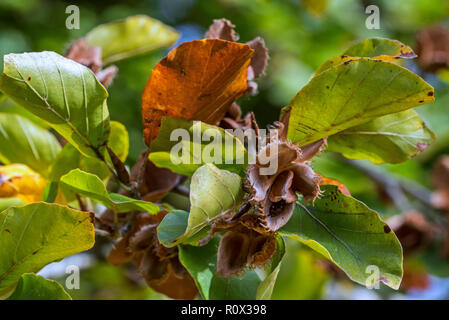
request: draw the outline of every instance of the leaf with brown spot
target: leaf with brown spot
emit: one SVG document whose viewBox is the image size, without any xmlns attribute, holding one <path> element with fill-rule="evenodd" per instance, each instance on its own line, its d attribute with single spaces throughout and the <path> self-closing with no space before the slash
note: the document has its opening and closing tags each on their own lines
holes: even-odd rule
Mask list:
<svg viewBox="0 0 449 320">
<path fill-rule="evenodd" d="M 244 94 L 247 88 L 247 71 L 253 52 L 250 46 L 216 39 L 204 39 L 184 43 L 173 50 L 155 66 L 143 92 L 142 99 L 142 109 L 145 141 L 147 145 L 157 136 L 162 118 L 166 116 L 178 117 L 191 120 L 199 120 L 211 124 L 215 124 L 222 119 L 229 107 L 236 99 Z"/>
</svg>

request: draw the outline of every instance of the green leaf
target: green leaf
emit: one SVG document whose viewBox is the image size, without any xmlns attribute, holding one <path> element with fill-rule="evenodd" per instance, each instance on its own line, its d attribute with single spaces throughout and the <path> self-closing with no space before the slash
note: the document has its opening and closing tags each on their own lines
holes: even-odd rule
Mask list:
<svg viewBox="0 0 449 320">
<path fill-rule="evenodd" d="M 18 115 L 10 113 L 0 113 L 0 161 L 5 164 L 18 163 L 26 164 L 27 166 L 44 176 L 48 176 L 48 169 L 56 157 L 61 148 L 55 136 L 45 129 L 39 127 L 29 120 Z"/>
<path fill-rule="evenodd" d="M 381 116 L 406 110 L 418 105 L 422 105 L 434 101 L 433 88 L 418 76 L 406 69 L 392 63 L 366 58 L 354 59 L 323 72 L 313 78 L 296 96 L 290 103 L 288 107 L 290 114 L 288 130 L 288 139 L 295 143 L 304 145 L 332 135 L 344 130 L 370 121 Z"/>
<path fill-rule="evenodd" d="M 85 155 L 89 157 L 97 157 L 104 153 L 104 149 L 109 133 L 109 115 L 106 103 L 107 91 L 98 81 L 90 69 L 80 64 L 52 52 L 40 52 L 38 53 L 8 54 L 4 58 L 4 69 L 0 81 L 0 89 L 12 99 L 35 115 L 45 120 L 59 133 Z"/>
<path fill-rule="evenodd" d="M 17 286 L 15 291 L 7 300 L 71 300 L 70 296 L 59 283 L 53 280 L 48 280 L 41 276 L 31 273 L 27 273 L 22 275 Z"/>
<path fill-rule="evenodd" d="M 181 262 L 193 278 L 203 298 L 207 300 L 245 299 L 252 300 L 256 298 L 258 288 L 261 282 L 261 280 L 258 275 L 254 270 L 246 270 L 243 274 L 229 277 L 219 277 L 216 273 L 217 252 L 219 244 L 219 238 L 215 237 L 207 245 L 199 247 L 189 246 L 179 246 L 179 258 Z"/>
<path fill-rule="evenodd" d="M 400 58 L 407 59 L 411 59 L 417 57 L 412 48 L 398 41 L 384 38 L 368 38 L 356 43 L 351 46 L 340 56 L 333 57 L 327 60 L 319 67 L 315 73 L 316 75 L 338 65 L 350 60 L 357 59 L 361 57 L 368 57 L 380 60 L 394 62 L 401 62 Z"/>
<path fill-rule="evenodd" d="M 323 259 L 317 253 L 299 243 L 295 243 L 289 242 L 287 250 L 288 253 L 283 260 L 281 269 L 273 292 L 272 299 L 277 300 L 322 300 L 325 293 L 327 280 L 332 276 L 318 262 Z"/>
<path fill-rule="evenodd" d="M 156 139 L 151 143 L 149 159 L 157 166 L 169 169 L 174 172 L 185 175 L 190 176 L 200 167 L 206 163 L 213 163 L 219 168 L 237 173 L 244 176 L 247 166 L 247 162 L 248 155 L 241 141 L 223 129 L 215 126 L 206 124 L 199 121 L 193 121 L 170 117 L 163 117 L 160 130 Z M 182 131 L 186 136 L 182 138 L 176 133 Z M 213 137 L 208 140 L 200 138 L 206 135 Z M 171 138 L 172 132 L 174 136 Z"/>
<path fill-rule="evenodd" d="M 71 255 L 90 249 L 94 244 L 94 228 L 90 213 L 74 210 L 67 207 L 55 204 L 39 203 L 34 203 L 21 207 L 12 207 L 0 213 L 0 290 L 8 287 L 17 282 L 23 273 L 39 271 L 45 265 Z"/>
<path fill-rule="evenodd" d="M 158 227 L 159 240 L 167 247 L 171 247 L 183 242 L 196 234 L 215 220 L 224 214 L 236 208 L 240 203 L 243 197 L 242 181 L 239 175 L 228 171 L 219 169 L 212 164 L 206 164 L 198 169 L 192 177 L 190 188 L 190 200 L 191 204 L 190 213 L 186 222 L 186 214 L 180 211 L 171 212 L 166 215 Z"/>
<path fill-rule="evenodd" d="M 403 272 L 402 265 L 402 248 L 396 236 L 380 218 L 377 212 L 370 209 L 363 203 L 338 191 L 337 186 L 328 186 L 322 186 L 323 196 L 315 200 L 315 204 L 297 205 L 291 219 L 280 231 L 281 235 L 286 235 L 307 245 L 335 263 L 354 281 L 364 285 L 371 273 L 367 271 L 367 266 L 378 266 L 380 280 L 393 289 L 398 289 L 401 281 Z"/>
<path fill-rule="evenodd" d="M 84 156 L 75 148 L 70 144 L 66 144 L 62 150 L 57 156 L 50 170 L 50 180 L 57 181 L 71 170 L 79 168 L 83 171 L 97 175 L 102 181 L 110 177 L 111 173 L 106 164 L 102 161 L 96 158 L 89 158 Z M 129 139 L 127 130 L 121 123 L 114 121 L 110 121 L 111 130 L 108 141 L 108 145 L 119 158 L 124 162 L 128 156 L 129 146 Z M 106 155 L 106 158 L 109 162 L 109 155 Z"/>
<path fill-rule="evenodd" d="M 25 202 L 18 198 L 0 198 L 0 212 L 14 206 L 20 206 L 24 204 L 25 204 Z"/>
<path fill-rule="evenodd" d="M 187 228 L 189 216 L 188 212 L 181 210 L 172 210 L 165 216 L 163 220 L 159 225 L 157 229 L 158 239 L 164 246 L 168 247 L 173 246 L 173 242 L 174 242 L 179 238 L 184 235 Z M 202 230 L 182 243 L 186 244 L 193 245 L 197 246 L 200 239 L 208 236 L 209 228 L 203 228 Z"/>
<path fill-rule="evenodd" d="M 5 99 L 1 100 L 0 101 L 0 112 L 4 113 L 15 114 L 16 114 L 31 121 L 36 125 L 44 129 L 49 129 L 50 127 L 48 123 L 40 118 L 36 116 L 23 107 L 19 105 L 11 99 L 7 98 L 4 94 Z"/>
<path fill-rule="evenodd" d="M 60 186 L 63 191 L 69 191 L 92 199 L 111 209 L 117 210 L 117 212 L 126 212 L 135 210 L 153 213 L 153 214 L 159 212 L 159 207 L 154 204 L 153 203 L 134 199 L 118 194 L 108 192 L 103 182 L 95 175 L 76 169 L 71 171 L 60 179 Z"/>
<path fill-rule="evenodd" d="M 89 45 L 94 45 L 102 48 L 102 53 L 103 63 L 107 64 L 141 54 L 144 54 L 162 48 L 171 46 L 178 39 L 178 34 L 175 30 L 159 21 L 144 15 L 136 15 L 125 19 L 101 25 L 95 28 L 86 35 Z"/>
<path fill-rule="evenodd" d="M 404 162 L 422 151 L 435 140 L 435 136 L 433 132 L 427 128 L 425 124 L 417 113 L 413 110 L 408 110 L 381 117 L 367 123 L 343 131 L 328 138 L 328 151 L 340 152 L 346 157 L 352 159 L 367 159 L 377 164 L 384 163 L 397 163 Z"/>
</svg>

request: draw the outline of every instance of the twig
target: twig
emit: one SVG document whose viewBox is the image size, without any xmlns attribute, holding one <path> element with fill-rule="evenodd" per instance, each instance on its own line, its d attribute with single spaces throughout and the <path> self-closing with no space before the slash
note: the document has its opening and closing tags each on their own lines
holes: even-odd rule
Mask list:
<svg viewBox="0 0 449 320">
<path fill-rule="evenodd" d="M 79 194 L 75 194 L 76 197 L 81 211 L 87 211 L 85 212 L 89 211 L 86 205 Z"/>
<path fill-rule="evenodd" d="M 342 161 L 363 172 L 376 182 L 385 187 L 386 191 L 397 207 L 402 211 L 410 210 L 412 207 L 404 193 L 404 192 L 421 202 L 428 209 L 421 211 L 421 212 L 426 214 L 428 218 L 438 223 L 445 223 L 445 217 L 437 212 L 439 211 L 434 209 L 430 199 L 431 197 L 432 191 L 414 181 L 401 177 L 395 177 L 392 175 L 388 175 L 378 170 L 373 169 L 357 161 L 348 159 L 341 157 Z"/>
<path fill-rule="evenodd" d="M 95 232 L 95 234 L 101 236 L 111 238 L 112 235 L 107 231 L 101 229 L 97 229 L 96 227 Z"/>
<path fill-rule="evenodd" d="M 431 201 L 431 196 L 432 192 L 425 187 L 414 181 L 401 177 L 399 177 L 396 179 L 389 175 L 384 174 L 380 171 L 370 168 L 357 161 L 343 158 L 343 161 L 357 169 L 363 172 L 369 176 L 374 180 L 384 185 L 395 186 L 400 187 L 404 191 L 429 206 L 432 206 Z"/>
</svg>

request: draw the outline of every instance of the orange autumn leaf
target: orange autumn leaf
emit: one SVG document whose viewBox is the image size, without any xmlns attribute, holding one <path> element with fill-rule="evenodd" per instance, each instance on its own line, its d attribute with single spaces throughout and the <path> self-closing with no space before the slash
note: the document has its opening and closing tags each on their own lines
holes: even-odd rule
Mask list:
<svg viewBox="0 0 449 320">
<path fill-rule="evenodd" d="M 189 120 L 199 120 L 209 124 L 216 124 L 221 120 L 230 106 L 236 99 L 244 94 L 247 88 L 247 73 L 254 50 L 248 45 L 216 39 L 205 39 L 186 42 L 169 52 L 169 54 L 155 66 L 143 92 L 142 99 L 142 111 L 145 141 L 147 145 L 157 136 L 162 118 L 166 116 L 178 117 Z"/>
<path fill-rule="evenodd" d="M 48 181 L 43 178 L 36 172 L 25 165 L 21 164 L 13 164 L 7 165 L 0 166 L 0 198 L 18 198 L 27 203 L 37 202 L 42 201 L 44 189 Z M 55 203 L 66 204 L 65 200 L 62 194 L 58 194 Z"/>
<path fill-rule="evenodd" d="M 339 191 L 346 195 L 351 196 L 350 192 L 349 191 L 345 185 L 339 181 L 335 179 L 325 177 L 321 175 L 320 174 L 321 180 L 320 185 L 334 185 L 338 187 Z"/>
</svg>

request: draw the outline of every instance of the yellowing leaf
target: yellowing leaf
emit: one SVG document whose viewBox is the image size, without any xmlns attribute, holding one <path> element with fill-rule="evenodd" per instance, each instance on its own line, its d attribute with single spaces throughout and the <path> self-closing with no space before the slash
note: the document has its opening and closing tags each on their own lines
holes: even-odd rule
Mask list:
<svg viewBox="0 0 449 320">
<path fill-rule="evenodd" d="M 254 51 L 248 45 L 216 39 L 205 39 L 186 42 L 169 52 L 168 56 L 162 60 L 155 66 L 143 92 L 142 99 L 142 110 L 145 141 L 148 146 L 156 137 L 163 117 L 168 116 L 177 117 L 189 120 L 199 120 L 209 124 L 216 124 L 224 115 L 231 104 L 247 90 L 247 71 Z"/>
<path fill-rule="evenodd" d="M 379 60 L 390 62 L 399 61 L 401 58 L 406 59 L 412 59 L 417 57 L 412 48 L 398 41 L 385 38 L 368 38 L 354 44 L 345 51 L 343 55 L 330 58 L 323 63 L 315 72 L 316 75 L 338 65 L 350 60 L 358 59 L 361 57 L 368 57 Z"/>
<path fill-rule="evenodd" d="M 405 110 L 434 101 L 433 88 L 422 79 L 408 70 L 392 63 L 366 58 L 354 59 L 329 69 L 315 76 L 296 96 L 290 103 L 288 110 L 290 114 L 288 129 L 288 139 L 301 145 L 307 144 L 332 135 L 344 130 L 367 122 L 381 116 Z"/>
<path fill-rule="evenodd" d="M 94 244 L 94 227 L 90 213 L 74 210 L 67 207 L 55 204 L 39 203 L 35 203 L 20 207 L 12 207 L 0 213 L 0 290 L 9 287 L 18 281 L 23 273 L 36 272 L 46 265 L 70 255 L 90 249 Z"/>
</svg>

